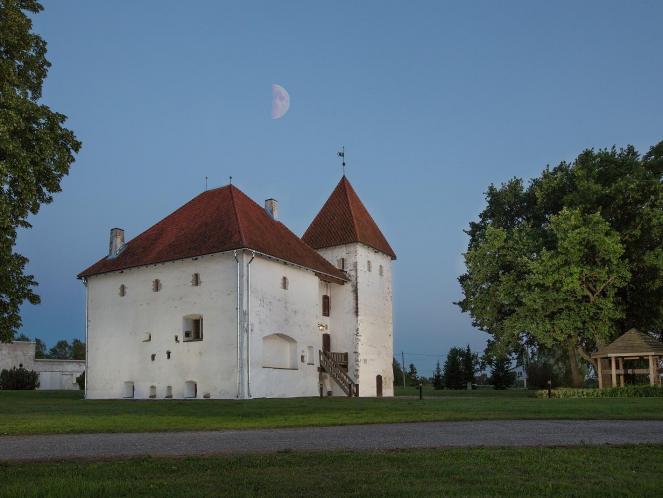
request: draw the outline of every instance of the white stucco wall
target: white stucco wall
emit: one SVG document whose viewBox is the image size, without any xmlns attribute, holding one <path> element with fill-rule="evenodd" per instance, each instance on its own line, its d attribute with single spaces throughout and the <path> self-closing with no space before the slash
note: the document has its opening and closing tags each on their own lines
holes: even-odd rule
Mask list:
<svg viewBox="0 0 663 498">
<path fill-rule="evenodd" d="M 151 386 L 156 386 L 156 398 L 164 398 L 170 385 L 173 399 L 187 397 L 186 381 L 196 381 L 199 398 L 207 394 L 212 398 L 237 398 L 237 264 L 232 252 L 154 265 L 90 277 L 88 281 L 88 398 L 124 398 L 126 382 L 134 382 L 134 398 L 149 398 Z M 311 271 L 258 255 L 251 261 L 252 251 L 239 251 L 240 271 L 240 397 L 285 397 L 317 395 L 319 382 L 317 353 L 321 346 L 319 288 L 319 278 Z M 268 358 L 264 367 L 263 338 L 276 334 L 286 336 L 295 342 L 293 368 L 272 368 L 277 358 Z M 182 317 L 191 314 L 203 315 L 203 341 L 183 342 Z M 201 286 L 191 285 L 192 273 L 200 273 Z M 153 292 L 152 283 L 155 278 L 161 281 L 161 291 Z M 288 290 L 281 288 L 283 275 L 288 278 Z M 250 354 L 247 350 L 246 334 L 250 328 Z M 126 296 L 119 296 L 120 285 L 125 285 Z M 249 268 L 251 282 L 248 288 Z M 266 342 L 278 346 L 277 342 Z"/>
<path fill-rule="evenodd" d="M 0 370 L 4 369 L 19 368 L 21 365 L 28 370 L 34 370 L 35 342 L 21 341 L 17 341 L 9 343 L 0 343 Z"/>
<path fill-rule="evenodd" d="M 386 255 L 362 244 L 356 243 L 320 249 L 319 253 L 338 268 L 340 258 L 345 258 L 345 268 L 350 282 L 343 286 L 332 285 L 332 308 L 329 326 L 332 342 L 332 351 L 349 352 L 349 374 L 359 385 L 360 396 L 376 396 L 376 375 L 383 375 L 383 396 L 393 396 L 393 341 L 392 284 L 391 259 Z M 337 386 L 333 386 L 334 394 L 343 394 Z M 369 273 L 367 263 L 370 259 L 372 267 Z M 383 268 L 383 275 L 378 271 L 381 264 Z"/>
<path fill-rule="evenodd" d="M 23 367 L 28 370 L 33 370 L 39 373 L 39 385 L 38 389 L 43 390 L 76 390 L 80 389 L 75 379 L 85 370 L 85 360 L 69 360 L 35 359 L 36 343 L 31 341 L 16 341 L 11 343 L 0 343 L 0 370 Z"/>
<path fill-rule="evenodd" d="M 165 398 L 167 386 L 171 386 L 173 398 L 184 398 L 186 381 L 196 381 L 198 396 L 231 398 L 236 396 L 236 296 L 237 266 L 231 252 L 135 268 L 93 276 L 88 279 L 88 345 L 87 398 L 122 398 L 125 394 L 125 382 L 134 382 L 135 398 L 149 398 L 151 386 L 156 386 L 156 398 Z M 192 314 L 200 314 L 203 318 L 203 341 L 183 341 L 183 318 Z M 192 286 L 193 273 L 200 273 L 200 286 Z M 153 279 L 159 279 L 161 284 L 159 292 L 153 292 Z M 125 285 L 126 293 L 124 297 L 119 296 L 120 285 Z"/>
</svg>

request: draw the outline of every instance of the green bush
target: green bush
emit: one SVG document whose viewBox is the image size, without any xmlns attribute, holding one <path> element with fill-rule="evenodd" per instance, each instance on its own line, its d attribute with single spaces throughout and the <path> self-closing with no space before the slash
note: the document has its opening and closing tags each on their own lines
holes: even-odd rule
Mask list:
<svg viewBox="0 0 663 498">
<path fill-rule="evenodd" d="M 85 372 L 84 372 L 77 376 L 76 381 L 78 385 L 80 390 L 84 390 L 85 388 Z"/>
<path fill-rule="evenodd" d="M 604 398 L 627 397 L 663 397 L 663 387 L 659 386 L 645 385 L 627 385 L 629 386 L 601 389 L 583 389 L 567 388 L 553 389 L 551 393 L 551 398 Z M 536 393 L 538 398 L 547 398 L 548 394 L 548 390 L 540 390 Z"/>
<path fill-rule="evenodd" d="M 0 389 L 5 390 L 35 390 L 39 385 L 39 374 L 34 371 L 28 370 L 22 367 L 18 368 L 14 367 L 10 370 L 4 369 L 0 372 Z"/>
</svg>

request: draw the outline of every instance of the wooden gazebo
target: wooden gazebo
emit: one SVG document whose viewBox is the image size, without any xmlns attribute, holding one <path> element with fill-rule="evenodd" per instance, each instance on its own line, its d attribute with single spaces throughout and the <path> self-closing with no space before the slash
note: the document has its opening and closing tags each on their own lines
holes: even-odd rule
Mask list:
<svg viewBox="0 0 663 498">
<path fill-rule="evenodd" d="M 609 384 L 613 387 L 625 385 L 625 375 L 649 375 L 650 385 L 661 384 L 659 375 L 663 370 L 659 366 L 659 359 L 663 358 L 663 344 L 652 337 L 633 328 L 608 345 L 591 355 L 597 362 L 597 372 L 599 389 Z M 648 360 L 648 368 L 625 368 L 625 362 L 636 360 Z"/>
</svg>

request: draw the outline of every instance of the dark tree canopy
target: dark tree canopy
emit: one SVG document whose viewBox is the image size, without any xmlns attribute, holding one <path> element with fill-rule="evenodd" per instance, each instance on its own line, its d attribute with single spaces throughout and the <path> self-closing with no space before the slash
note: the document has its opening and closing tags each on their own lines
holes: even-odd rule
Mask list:
<svg viewBox="0 0 663 498">
<path fill-rule="evenodd" d="M 33 290 L 37 284 L 32 276 L 23 272 L 28 259 L 14 251 L 17 229 L 30 227 L 28 217 L 37 213 L 41 205 L 51 203 L 53 194 L 60 191 L 60 181 L 68 172 L 81 145 L 72 132 L 62 126 L 67 117 L 38 102 L 41 97 L 43 83 L 50 65 L 46 57 L 46 42 L 32 31 L 32 22 L 28 14 L 36 14 L 43 9 L 40 3 L 32 0 L 0 0 L 0 340 L 9 342 L 21 324 L 19 309 L 24 300 L 36 304 L 40 300 Z"/>
<path fill-rule="evenodd" d="M 623 149 L 586 150 L 571 163 L 562 162 L 556 168 L 547 168 L 526 187 L 522 180 L 515 178 L 500 187 L 490 186 L 486 194 L 487 205 L 467 232 L 470 238 L 465 259 L 467 272 L 459 278 L 463 291 L 463 299 L 458 303 L 462 310 L 470 314 L 476 327 L 491 334 L 490 350 L 503 355 L 525 345 L 563 348 L 568 353 L 574 385 L 579 383 L 580 375 L 577 354 L 589 361 L 589 353 L 632 327 L 658 334 L 663 327 L 663 141 L 642 157 L 631 145 Z"/>
</svg>

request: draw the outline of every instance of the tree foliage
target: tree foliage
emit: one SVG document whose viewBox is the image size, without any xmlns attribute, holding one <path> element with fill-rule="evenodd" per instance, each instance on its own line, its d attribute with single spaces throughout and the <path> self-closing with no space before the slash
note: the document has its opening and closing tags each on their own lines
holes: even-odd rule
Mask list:
<svg viewBox="0 0 663 498">
<path fill-rule="evenodd" d="M 491 367 L 491 372 L 490 383 L 493 385 L 494 389 L 501 390 L 512 386 L 516 377 L 515 373 L 511 368 L 511 360 L 508 356 L 504 355 L 502 356 L 498 356 L 492 359 L 489 363 Z"/>
<path fill-rule="evenodd" d="M 458 303 L 462 310 L 470 314 L 476 327 L 491 334 L 490 349 L 497 355 L 503 355 L 525 346 L 563 349 L 568 354 L 574 385 L 582 382 L 578 356 L 590 361 L 590 352 L 633 326 L 650 333 L 663 330 L 663 145 L 662 141 L 642 157 L 631 145 L 624 149 L 586 150 L 572 163 L 563 162 L 554 168 L 547 168 L 526 187 L 521 179 L 513 179 L 498 188 L 491 185 L 486 194 L 487 205 L 467 232 L 470 238 L 465 258 L 467 272 L 459 278 L 464 298 Z"/>
<path fill-rule="evenodd" d="M 393 369 L 393 379 L 394 386 L 403 386 L 403 381 L 404 373 L 402 367 L 394 356 L 392 365 Z"/>
<path fill-rule="evenodd" d="M 432 384 L 435 390 L 439 390 L 443 389 L 444 385 L 444 379 L 442 370 L 439 361 L 438 361 L 435 368 L 432 379 Z"/>
<path fill-rule="evenodd" d="M 37 213 L 41 205 L 51 203 L 53 194 L 60 191 L 60 181 L 68 172 L 81 145 L 72 132 L 62 126 L 67 117 L 40 103 L 43 82 L 51 65 L 46 58 L 46 42 L 32 31 L 32 22 L 27 13 L 35 14 L 44 9 L 39 2 L 32 0 L 0 0 L 0 340 L 9 342 L 21 324 L 19 309 L 24 300 L 36 305 L 40 300 L 33 290 L 37 284 L 32 275 L 26 275 L 24 271 L 28 259 L 13 251 L 18 229 L 30 227 L 28 217 Z"/>
<path fill-rule="evenodd" d="M 445 388 L 453 389 L 466 389 L 468 382 L 473 384 L 479 363 L 478 355 L 473 353 L 468 345 L 465 349 L 458 347 L 452 347 L 449 351 L 443 367 L 443 376 Z"/>
</svg>

